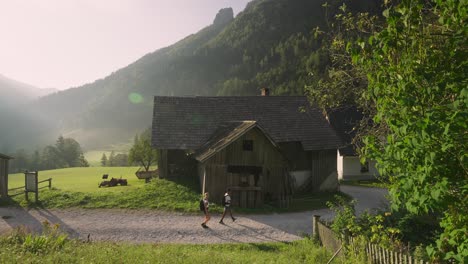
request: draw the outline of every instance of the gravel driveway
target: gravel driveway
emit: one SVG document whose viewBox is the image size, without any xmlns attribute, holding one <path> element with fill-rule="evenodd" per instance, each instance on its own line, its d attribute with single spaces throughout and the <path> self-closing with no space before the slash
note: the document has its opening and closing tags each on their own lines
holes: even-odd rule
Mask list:
<svg viewBox="0 0 468 264">
<path fill-rule="evenodd" d="M 21 208 L 0 208 L 0 233 L 7 233 L 17 226 L 23 225 L 33 231 L 40 231 L 42 222 L 47 221 L 53 224 L 59 224 L 61 229 L 66 232 L 72 237 L 85 240 L 89 239 L 93 241 L 123 241 L 135 243 L 149 242 L 154 243 L 198 243 L 202 244 L 211 243 L 258 242 L 291 241 L 300 239 L 303 234 L 310 234 L 312 230 L 312 216 L 317 214 L 328 220 L 333 214 L 327 209 L 295 213 L 256 215 L 234 215 L 238 218 L 234 223 L 228 217 L 224 220 L 225 225 L 219 224 L 220 215 L 213 215 L 211 220 L 207 225 L 211 228 L 203 229 L 200 225 L 203 220 L 202 215 L 163 212 L 151 210 L 90 209 L 34 209 L 28 210 Z M 366 206 L 380 206 L 375 202 L 383 200 L 382 191 L 372 192 L 373 188 L 355 189 L 360 187 L 342 186 L 341 190 L 358 199 L 357 211 L 361 213 Z"/>
</svg>

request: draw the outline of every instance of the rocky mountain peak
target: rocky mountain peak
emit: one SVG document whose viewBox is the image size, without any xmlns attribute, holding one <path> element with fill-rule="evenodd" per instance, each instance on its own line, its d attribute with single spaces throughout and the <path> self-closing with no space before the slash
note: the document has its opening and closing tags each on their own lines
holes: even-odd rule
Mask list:
<svg viewBox="0 0 468 264">
<path fill-rule="evenodd" d="M 233 10 L 232 8 L 222 8 L 217 14 L 213 22 L 214 25 L 224 25 L 230 22 L 234 19 L 234 15 Z"/>
</svg>

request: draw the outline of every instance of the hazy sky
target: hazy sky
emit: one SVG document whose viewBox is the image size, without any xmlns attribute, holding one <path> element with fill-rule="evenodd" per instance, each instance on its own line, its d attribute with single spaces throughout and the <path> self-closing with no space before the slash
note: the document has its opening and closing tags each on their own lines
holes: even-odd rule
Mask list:
<svg viewBox="0 0 468 264">
<path fill-rule="evenodd" d="M 170 45 L 188 35 L 196 32 L 212 22 L 219 9 L 231 6 L 236 14 L 243 10 L 250 0 L 0 0 L 0 74 L 19 81 L 43 88 L 65 89 L 82 85 L 104 77 L 120 68 L 124 67 L 146 54 L 160 48 Z"/>
</svg>

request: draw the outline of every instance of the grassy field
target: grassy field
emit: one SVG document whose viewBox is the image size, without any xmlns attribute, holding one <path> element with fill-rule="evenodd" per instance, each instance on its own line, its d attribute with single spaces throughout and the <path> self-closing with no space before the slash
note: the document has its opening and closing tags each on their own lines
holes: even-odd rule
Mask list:
<svg viewBox="0 0 468 264">
<path fill-rule="evenodd" d="M 47 235 L 31 235 L 17 230 L 12 235 L 0 237 L 0 263 L 291 263 L 327 263 L 332 254 L 319 246 L 314 240 L 307 238 L 298 241 L 287 243 L 278 242 L 274 243 L 218 244 L 198 245 L 156 244 L 138 244 L 140 245 L 122 243 L 96 242 L 86 243 L 75 240 L 70 240 L 65 236 L 59 234 Z M 345 263 L 340 258 L 331 263 Z"/>
<path fill-rule="evenodd" d="M 197 207 L 199 196 L 198 191 L 198 185 L 193 182 L 177 182 L 160 179 L 153 179 L 151 183 L 145 184 L 144 180 L 138 180 L 134 173 L 139 168 L 135 167 L 90 167 L 86 168 L 72 168 L 44 171 L 39 172 L 39 180 L 52 178 L 52 189 L 41 189 L 39 195 L 40 202 L 37 204 L 31 202 L 27 203 L 23 195 L 14 196 L 10 201 L 2 201 L 1 205 L 37 206 L 49 208 L 67 208 L 71 207 L 92 208 L 155 208 L 165 210 L 174 211 L 193 212 L 197 211 Z M 97 188 L 103 174 L 109 174 L 109 178 L 114 177 L 118 178 L 122 177 L 128 179 L 128 186 L 105 187 Z M 15 187 L 24 186 L 24 174 L 14 174 L 9 176 L 10 180 L 10 189 Z"/>
<path fill-rule="evenodd" d="M 134 173 L 138 170 L 138 167 L 84 167 L 80 168 L 70 168 L 53 170 L 41 171 L 39 173 L 39 181 L 50 178 L 52 178 L 52 187 L 65 191 L 82 192 L 93 193 L 114 192 L 129 191 L 144 185 L 144 180 L 138 180 Z M 108 174 L 110 179 L 111 177 L 118 178 L 122 177 L 128 181 L 129 186 L 120 186 L 109 188 L 98 188 L 98 184 L 102 181 L 102 174 Z M 23 172 L 18 174 L 9 174 L 9 189 L 24 186 L 24 176 Z"/>
</svg>

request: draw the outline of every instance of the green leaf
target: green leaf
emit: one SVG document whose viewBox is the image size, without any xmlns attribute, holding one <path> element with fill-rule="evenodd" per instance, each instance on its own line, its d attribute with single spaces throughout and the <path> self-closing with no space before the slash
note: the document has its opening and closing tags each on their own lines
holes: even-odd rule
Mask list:
<svg viewBox="0 0 468 264">
<path fill-rule="evenodd" d="M 389 17 L 389 13 L 390 9 L 385 9 L 382 14 L 385 18 L 388 18 Z"/>
</svg>

